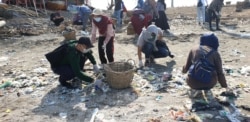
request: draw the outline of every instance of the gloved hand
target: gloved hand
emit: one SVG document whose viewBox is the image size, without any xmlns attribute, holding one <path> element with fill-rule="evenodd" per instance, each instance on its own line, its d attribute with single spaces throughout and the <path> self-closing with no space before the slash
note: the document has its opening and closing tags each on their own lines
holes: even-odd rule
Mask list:
<svg viewBox="0 0 250 122">
<path fill-rule="evenodd" d="M 139 67 L 143 67 L 143 63 L 142 60 L 139 60 Z"/>
<path fill-rule="evenodd" d="M 81 52 L 85 54 L 86 53 L 91 52 L 91 51 L 90 47 L 89 49 L 85 49 Z"/>
<path fill-rule="evenodd" d="M 99 67 L 97 66 L 99 65 L 93 65 L 93 70 L 95 74 L 98 74 L 100 71 Z"/>
<path fill-rule="evenodd" d="M 102 44 L 102 49 L 104 49 L 105 51 L 106 47 L 107 44 L 104 42 L 103 46 Z"/>
</svg>

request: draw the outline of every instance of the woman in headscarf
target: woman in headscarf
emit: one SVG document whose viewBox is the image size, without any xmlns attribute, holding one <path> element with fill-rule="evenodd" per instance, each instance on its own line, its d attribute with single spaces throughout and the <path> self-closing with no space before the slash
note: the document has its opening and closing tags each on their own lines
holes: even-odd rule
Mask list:
<svg viewBox="0 0 250 122">
<path fill-rule="evenodd" d="M 213 65 L 215 69 L 212 76 L 212 81 L 207 83 L 200 81 L 198 81 L 189 76 L 188 76 L 186 81 L 190 88 L 194 90 L 206 90 L 206 91 L 211 89 L 216 85 L 217 81 L 220 83 L 221 87 L 226 88 L 227 88 L 227 83 L 225 77 L 223 73 L 221 56 L 220 55 L 218 51 L 217 52 L 219 45 L 219 41 L 217 37 L 213 34 L 206 34 L 200 37 L 200 45 L 193 48 L 189 53 L 185 66 L 184 66 L 182 71 L 183 73 L 187 73 L 192 64 L 198 60 L 199 60 L 205 50 L 205 54 L 206 54 L 212 50 L 214 50 L 207 58 L 209 62 Z M 199 92 L 201 91 L 197 91 L 195 92 Z"/>
<path fill-rule="evenodd" d="M 91 39 L 92 43 L 96 42 L 96 33 L 98 29 L 99 34 L 98 43 L 98 47 L 99 57 L 102 64 L 106 64 L 108 59 L 109 62 L 113 62 L 114 60 L 113 54 L 114 50 L 114 41 L 115 33 L 114 31 L 112 19 L 102 14 L 104 13 L 99 9 L 94 9 L 92 15 L 93 16 L 92 25 Z M 106 59 L 105 55 L 105 51 L 106 51 L 107 57 L 107 59 Z"/>
<path fill-rule="evenodd" d="M 166 32 L 168 32 L 168 29 L 170 29 L 168 22 L 168 21 L 167 17 L 165 13 L 166 9 L 166 2 L 165 4 L 164 0 L 158 0 L 156 6 L 159 16 L 159 18 L 156 18 L 155 21 L 155 25 L 159 27 Z"/>
</svg>

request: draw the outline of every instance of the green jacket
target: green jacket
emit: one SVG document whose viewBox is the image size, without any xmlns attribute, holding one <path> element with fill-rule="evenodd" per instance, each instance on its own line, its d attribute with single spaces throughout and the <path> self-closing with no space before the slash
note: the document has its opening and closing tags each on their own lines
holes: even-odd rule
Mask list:
<svg viewBox="0 0 250 122">
<path fill-rule="evenodd" d="M 70 40 L 69 44 L 67 45 L 69 45 L 68 49 L 67 54 L 60 63 L 60 65 L 70 65 L 70 66 L 72 69 L 75 75 L 75 76 L 84 81 L 89 82 L 93 82 L 94 79 L 88 76 L 83 72 L 82 67 L 80 67 L 80 62 L 81 64 L 80 60 L 82 56 L 86 56 L 94 66 L 96 63 L 95 59 L 94 58 L 94 57 L 91 52 L 85 53 L 84 54 L 76 49 L 75 46 L 77 43 L 77 41 L 74 41 L 76 42 L 71 41 Z M 70 43 L 71 42 L 72 42 L 74 43 Z"/>
</svg>

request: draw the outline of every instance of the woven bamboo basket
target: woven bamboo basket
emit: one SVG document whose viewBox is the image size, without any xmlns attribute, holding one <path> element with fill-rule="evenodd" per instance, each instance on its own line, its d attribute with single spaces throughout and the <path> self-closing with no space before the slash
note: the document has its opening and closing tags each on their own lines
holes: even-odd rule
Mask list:
<svg viewBox="0 0 250 122">
<path fill-rule="evenodd" d="M 66 6 L 65 1 L 47 1 L 46 3 L 47 9 L 52 10 L 66 10 Z"/>
<path fill-rule="evenodd" d="M 118 89 L 123 89 L 129 87 L 133 79 L 134 73 L 134 66 L 131 64 L 127 62 L 112 62 L 114 63 L 105 64 L 104 67 L 104 71 L 106 75 L 106 79 L 108 84 L 113 88 Z"/>
<path fill-rule="evenodd" d="M 76 32 L 74 31 L 70 31 L 72 32 L 64 32 L 63 35 L 66 41 L 67 40 L 76 40 Z"/>
</svg>

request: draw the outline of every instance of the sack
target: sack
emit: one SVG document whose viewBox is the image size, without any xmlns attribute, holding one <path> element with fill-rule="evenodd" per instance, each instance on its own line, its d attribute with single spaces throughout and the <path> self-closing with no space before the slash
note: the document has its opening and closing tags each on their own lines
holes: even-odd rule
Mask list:
<svg viewBox="0 0 250 122">
<path fill-rule="evenodd" d="M 53 21 L 56 26 L 59 26 L 61 23 L 62 22 L 64 21 L 64 17 L 61 16 L 60 13 L 56 12 L 57 13 L 51 13 L 50 16 L 50 20 Z"/>
<path fill-rule="evenodd" d="M 203 2 L 202 4 L 201 0 L 199 0 L 197 6 L 198 7 L 199 7 L 203 6 Z"/>
<path fill-rule="evenodd" d="M 204 51 L 205 50 L 200 47 L 201 51 L 202 49 L 203 56 L 204 57 L 202 57 L 192 64 L 190 68 L 189 67 L 188 75 L 192 78 L 196 80 L 204 83 L 208 83 L 212 81 L 212 76 L 215 69 L 213 65 L 207 60 L 207 57 L 213 52 L 215 51 L 213 50 L 212 50 L 207 54 L 205 55 Z"/>
<path fill-rule="evenodd" d="M 63 60 L 63 59 L 67 53 L 68 51 L 68 45 L 72 43 L 73 43 L 77 42 L 75 41 L 72 42 L 66 43 L 58 47 L 54 50 L 46 54 L 45 55 L 46 58 L 49 62 L 51 66 L 51 68 L 54 68 L 59 66 L 60 65 L 60 61 Z"/>
</svg>

